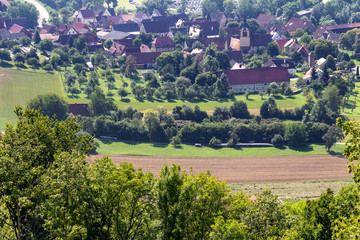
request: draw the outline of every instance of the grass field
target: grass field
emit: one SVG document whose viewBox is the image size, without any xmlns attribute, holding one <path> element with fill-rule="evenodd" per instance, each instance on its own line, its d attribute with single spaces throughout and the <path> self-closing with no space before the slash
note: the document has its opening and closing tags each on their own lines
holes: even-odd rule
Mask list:
<svg viewBox="0 0 360 240">
<path fill-rule="evenodd" d="M 97 147 L 96 151 L 100 154 L 129 155 L 162 156 L 160 157 L 239 157 L 244 156 L 248 157 L 255 156 L 286 156 L 307 155 L 311 155 L 342 154 L 345 145 L 335 145 L 330 153 L 326 152 L 324 145 L 320 145 L 312 144 L 308 146 L 294 149 L 290 149 L 289 147 L 279 148 L 267 147 L 261 148 L 257 147 L 251 148 L 222 148 L 198 147 L 182 144 L 179 148 L 169 144 L 162 144 L 127 142 L 120 142 L 95 139 L 95 144 Z"/>
<path fill-rule="evenodd" d="M 309 199 L 314 199 L 319 198 L 321 194 L 325 192 L 327 188 L 331 188 L 337 194 L 343 185 L 344 186 L 353 183 L 353 179 L 346 179 L 344 180 L 332 180 L 310 181 L 293 182 L 273 183 L 255 183 L 233 184 L 227 184 L 231 188 L 233 192 L 237 192 L 241 191 L 247 194 L 252 194 L 259 193 L 267 189 L 271 190 L 274 195 L 278 195 L 281 200 L 285 202 L 285 201 L 294 202 L 301 201 L 305 201 Z"/>
<path fill-rule="evenodd" d="M 360 99 L 357 98 L 359 93 L 360 93 L 360 82 L 356 82 L 355 85 L 355 89 L 354 92 L 356 93 L 351 96 L 350 97 L 348 102 L 343 112 L 346 116 L 347 116 L 352 120 L 360 120 L 360 105 L 359 101 Z"/>
<path fill-rule="evenodd" d="M 129 0 L 118 0 L 118 7 L 122 8 L 122 7 L 126 9 L 127 10 L 134 10 L 136 9 L 135 5 L 131 4 L 130 4 Z M 137 2 L 141 3 L 144 0 L 134 0 Z"/>
<path fill-rule="evenodd" d="M 14 105 L 25 105 L 31 99 L 40 94 L 51 93 L 56 93 L 63 96 L 62 86 L 56 73 L 52 74 L 41 72 L 36 72 L 32 70 L 24 71 L 16 71 L 12 70 L 0 69 L 0 129 L 4 131 L 5 125 L 7 122 L 16 120 L 16 117 L 14 113 Z"/>
</svg>

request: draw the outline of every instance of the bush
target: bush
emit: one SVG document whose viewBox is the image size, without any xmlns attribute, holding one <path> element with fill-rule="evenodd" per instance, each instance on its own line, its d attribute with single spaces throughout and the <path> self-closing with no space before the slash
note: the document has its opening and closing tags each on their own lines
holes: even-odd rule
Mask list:
<svg viewBox="0 0 360 240">
<path fill-rule="evenodd" d="M 308 136 L 308 134 L 306 126 L 302 123 L 291 123 L 293 124 L 289 124 L 286 126 L 285 133 L 284 137 L 289 146 L 297 146 L 305 144 L 307 140 Z"/>
<path fill-rule="evenodd" d="M 221 140 L 216 138 L 217 137 L 212 137 L 209 142 L 209 146 L 212 147 L 213 147 L 218 144 L 221 144 L 222 143 Z"/>
<path fill-rule="evenodd" d="M 275 146 L 282 146 L 284 143 L 285 142 L 283 137 L 279 134 L 277 134 L 271 139 L 271 143 Z"/>
</svg>

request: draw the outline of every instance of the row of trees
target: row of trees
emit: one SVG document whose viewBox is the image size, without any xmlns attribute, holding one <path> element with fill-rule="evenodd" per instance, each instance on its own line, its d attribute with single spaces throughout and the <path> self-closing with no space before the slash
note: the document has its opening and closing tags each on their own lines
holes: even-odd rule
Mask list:
<svg viewBox="0 0 360 240">
<path fill-rule="evenodd" d="M 125 162 L 117 166 L 107 157 L 95 160 L 90 166 L 84 158 L 91 147 L 92 137 L 77 135 L 80 127 L 75 118 L 69 118 L 62 122 L 42 116 L 39 111 L 18 108 L 15 111 L 19 119 L 16 126 L 9 125 L 0 140 L 0 177 L 4 184 L 0 184 L 0 236 L 5 239 L 130 239 L 273 239 L 342 239 L 359 234 L 359 165 L 353 161 L 358 159 L 358 135 L 359 127 L 357 123 L 337 123 L 352 136 L 351 143 L 346 146 L 345 154 L 349 159 L 355 182 L 343 188 L 337 196 L 329 189 L 317 199 L 293 204 L 288 203 L 282 204 L 269 190 L 255 196 L 255 200 L 250 200 L 250 196 L 241 192 L 234 194 L 224 181 L 220 181 L 209 173 L 187 174 L 178 166 L 164 167 L 156 179 L 151 173 L 144 173 Z"/>
</svg>

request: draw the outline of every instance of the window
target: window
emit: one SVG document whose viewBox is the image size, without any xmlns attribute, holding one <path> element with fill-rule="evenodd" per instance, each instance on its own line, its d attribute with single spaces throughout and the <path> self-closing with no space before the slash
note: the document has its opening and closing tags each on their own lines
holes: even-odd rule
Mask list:
<svg viewBox="0 0 360 240">
<path fill-rule="evenodd" d="M 243 31 L 243 37 L 247 37 L 247 31 Z"/>
</svg>

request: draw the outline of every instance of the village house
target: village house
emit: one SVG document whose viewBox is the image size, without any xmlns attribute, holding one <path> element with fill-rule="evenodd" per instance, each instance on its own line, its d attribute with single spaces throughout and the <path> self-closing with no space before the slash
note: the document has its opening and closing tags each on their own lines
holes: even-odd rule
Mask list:
<svg viewBox="0 0 360 240">
<path fill-rule="evenodd" d="M 135 60 L 137 68 L 145 69 L 154 68 L 155 68 L 156 59 L 161 55 L 161 52 L 147 52 L 143 53 L 139 52 L 141 53 L 136 53 L 128 54 L 135 58 Z"/>
<path fill-rule="evenodd" d="M 157 52 L 170 52 L 175 50 L 175 44 L 173 40 L 169 37 L 167 36 L 163 36 L 165 37 L 158 37 L 153 40 L 152 45 L 152 49 L 156 50 L 154 51 Z"/>
<path fill-rule="evenodd" d="M 227 20 L 227 19 L 224 13 L 220 12 L 211 12 L 210 15 L 210 21 L 214 22 L 218 22 L 220 26 L 225 27 Z"/>
<path fill-rule="evenodd" d="M 78 22 L 74 22 L 70 28 L 65 32 L 66 35 L 81 34 L 85 34 L 90 32 L 90 29 L 86 24 Z"/>
<path fill-rule="evenodd" d="M 288 58 L 274 58 L 270 59 L 265 63 L 263 67 L 266 68 L 286 68 L 291 76 L 294 76 L 295 74 L 295 64 L 293 60 Z"/>
<path fill-rule="evenodd" d="M 229 84 L 235 93 L 245 93 L 249 88 L 251 92 L 266 91 L 267 87 L 273 82 L 277 83 L 279 85 L 284 82 L 288 86 L 290 86 L 290 76 L 286 68 L 258 68 L 256 69 L 245 69 L 229 70 L 225 70 L 224 73 L 228 78 Z"/>
<path fill-rule="evenodd" d="M 141 11 L 139 11 L 135 16 L 134 14 L 132 21 L 133 21 L 137 23 L 141 23 L 146 20 L 150 20 L 151 19 L 151 15 L 147 13 L 145 13 Z"/>
<path fill-rule="evenodd" d="M 261 14 L 256 18 L 257 21 L 263 28 L 267 30 L 270 29 L 271 23 L 273 23 L 275 19 L 275 16 L 271 15 Z"/>
<path fill-rule="evenodd" d="M 147 33 L 152 33 L 157 34 L 160 36 L 165 36 L 167 35 L 169 31 L 169 27 L 167 23 L 164 21 L 147 21 L 142 23 L 140 28 L 140 32 Z"/>
<path fill-rule="evenodd" d="M 10 33 L 22 33 L 28 37 L 31 38 L 32 36 L 32 34 L 25 28 L 19 25 L 15 24 L 13 24 L 11 28 L 9 30 Z"/>
<path fill-rule="evenodd" d="M 96 22 L 96 17 L 95 13 L 91 10 L 87 9 L 82 9 L 78 11 L 78 13 L 75 18 L 75 21 L 81 23 L 88 24 Z"/>
<path fill-rule="evenodd" d="M 111 26 L 111 30 L 116 31 L 125 32 L 131 34 L 138 35 L 140 33 L 140 29 L 138 24 L 133 22 L 126 22 L 128 23 L 120 24 L 116 24 Z"/>
<path fill-rule="evenodd" d="M 308 29 L 312 32 L 316 31 L 315 30 L 315 28 L 310 21 L 302 19 L 292 17 L 285 25 L 285 29 L 291 34 L 292 34 L 298 29 Z"/>
</svg>

